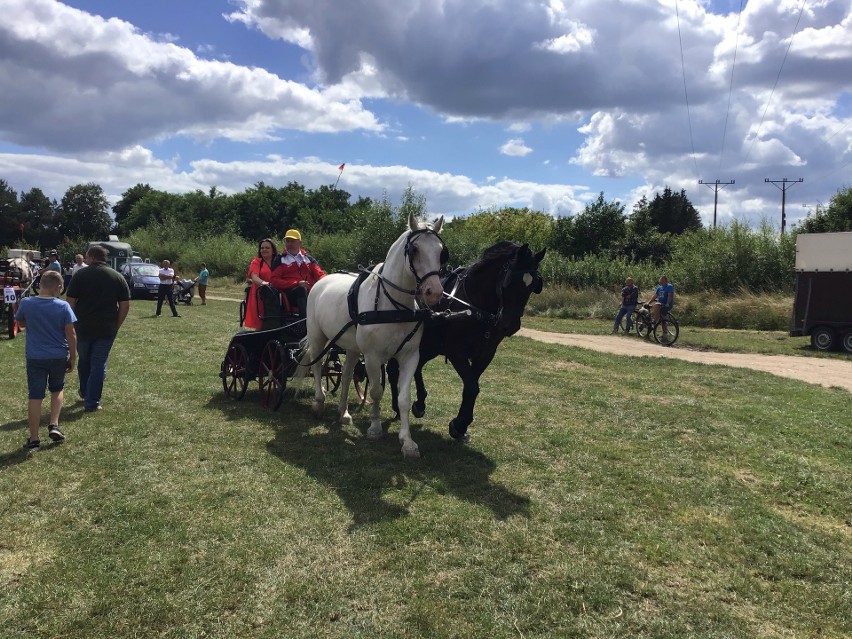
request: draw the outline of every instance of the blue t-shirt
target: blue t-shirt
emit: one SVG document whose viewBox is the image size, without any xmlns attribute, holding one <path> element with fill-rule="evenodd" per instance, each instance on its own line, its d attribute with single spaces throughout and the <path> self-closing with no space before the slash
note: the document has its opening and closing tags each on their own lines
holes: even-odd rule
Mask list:
<svg viewBox="0 0 852 639">
<path fill-rule="evenodd" d="M 58 260 L 53 260 L 46 268 L 45 266 L 45 270 L 52 270 L 61 274 L 62 273 L 62 269 L 61 265 Z"/>
<path fill-rule="evenodd" d="M 203 285 L 208 285 L 209 271 L 205 268 L 199 272 L 198 280 L 198 284 Z"/>
<path fill-rule="evenodd" d="M 77 319 L 73 311 L 66 301 L 53 297 L 39 297 L 25 297 L 21 302 L 15 317 L 17 321 L 22 321 L 26 323 L 26 358 L 31 359 L 63 359 L 68 357 L 68 345 L 65 334 L 65 327 L 69 324 L 73 324 Z"/>
<path fill-rule="evenodd" d="M 674 302 L 674 289 L 673 284 L 669 282 L 665 286 L 659 285 L 656 288 L 656 295 L 658 302 L 662 305 L 667 305 L 667 301 L 670 293 L 671 293 L 671 306 Z"/>
</svg>

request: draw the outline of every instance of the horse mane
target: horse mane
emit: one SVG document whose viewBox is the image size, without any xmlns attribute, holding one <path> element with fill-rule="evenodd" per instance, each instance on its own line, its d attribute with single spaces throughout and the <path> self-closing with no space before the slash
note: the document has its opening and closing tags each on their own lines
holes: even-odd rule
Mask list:
<svg viewBox="0 0 852 639">
<path fill-rule="evenodd" d="M 522 246 L 512 241 L 503 240 L 485 249 L 479 261 L 473 264 L 468 270 L 468 275 L 475 275 L 478 271 L 483 270 L 496 263 L 504 263 L 512 259 Z"/>
</svg>

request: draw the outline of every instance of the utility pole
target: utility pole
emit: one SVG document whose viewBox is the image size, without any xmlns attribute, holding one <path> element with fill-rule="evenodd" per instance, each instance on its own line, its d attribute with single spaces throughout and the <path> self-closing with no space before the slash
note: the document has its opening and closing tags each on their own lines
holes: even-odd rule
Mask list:
<svg viewBox="0 0 852 639">
<path fill-rule="evenodd" d="M 718 191 L 725 186 L 735 184 L 734 180 L 727 182 L 721 182 L 717 179 L 712 183 L 699 180 L 699 184 L 703 184 L 714 190 L 714 205 L 713 228 L 716 228 L 718 196 Z"/>
<path fill-rule="evenodd" d="M 786 219 L 785 211 L 786 197 L 786 190 L 794 184 L 803 182 L 803 178 L 799 178 L 798 180 L 789 180 L 786 177 L 782 180 L 775 180 L 765 179 L 765 183 L 771 183 L 782 191 L 782 201 L 781 224 L 781 233 L 785 233 Z"/>
</svg>

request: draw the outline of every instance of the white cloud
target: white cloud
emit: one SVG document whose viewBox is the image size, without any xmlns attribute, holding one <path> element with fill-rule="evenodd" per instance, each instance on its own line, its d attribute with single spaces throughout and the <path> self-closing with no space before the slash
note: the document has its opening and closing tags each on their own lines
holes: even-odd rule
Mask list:
<svg viewBox="0 0 852 639">
<path fill-rule="evenodd" d="M 527 146 L 526 146 L 522 138 L 515 138 L 509 140 L 500 147 L 500 152 L 505 155 L 516 157 L 523 157 L 529 154 L 534 150 Z"/>
</svg>

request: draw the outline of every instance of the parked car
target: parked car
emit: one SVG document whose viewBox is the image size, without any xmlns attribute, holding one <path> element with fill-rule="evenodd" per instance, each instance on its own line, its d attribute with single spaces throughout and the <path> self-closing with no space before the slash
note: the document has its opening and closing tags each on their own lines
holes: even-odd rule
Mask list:
<svg viewBox="0 0 852 639">
<path fill-rule="evenodd" d="M 156 264 L 141 262 L 135 262 L 128 261 L 119 265 L 118 270 L 126 279 L 131 293 L 131 298 L 156 298 L 160 281 L 159 278 L 159 268 Z"/>
</svg>

